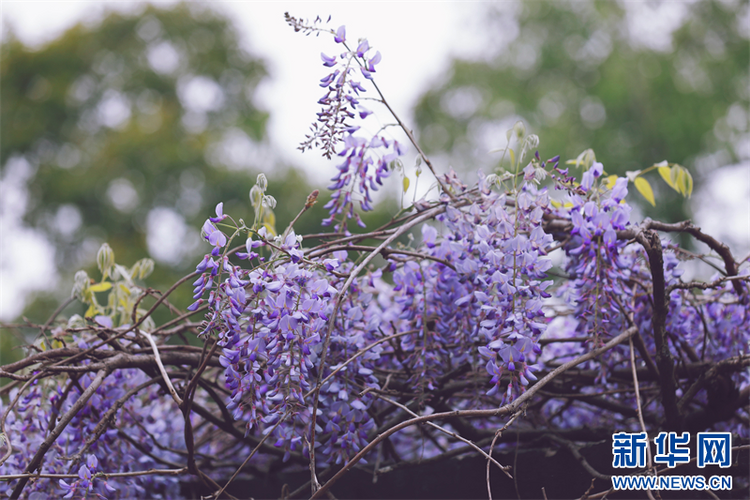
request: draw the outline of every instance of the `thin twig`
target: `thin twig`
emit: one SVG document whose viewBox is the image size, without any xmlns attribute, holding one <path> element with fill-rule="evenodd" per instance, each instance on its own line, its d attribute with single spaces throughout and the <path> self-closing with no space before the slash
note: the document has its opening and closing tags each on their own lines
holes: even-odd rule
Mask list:
<svg viewBox="0 0 750 500">
<path fill-rule="evenodd" d="M 340 290 L 331 315 L 322 348 L 322 355 L 318 370 L 319 374 L 313 398 L 313 408 L 310 426 L 310 446 L 309 450 L 311 465 L 311 477 L 313 494 L 317 490 L 319 483 L 315 475 L 314 453 L 315 439 L 315 430 L 322 376 L 325 369 L 329 346 L 337 315 L 351 284 L 358 275 L 381 250 L 385 248 L 400 236 L 419 223 L 432 218 L 445 211 L 446 205 L 440 205 L 434 208 L 422 213 L 417 217 L 399 227 L 373 252 L 367 255 L 358 266 L 354 268 Z"/>
<path fill-rule="evenodd" d="M 136 330 L 147 339 L 150 344 L 155 357 L 155 361 L 172 397 L 180 407 L 182 404 L 182 399 L 178 395 L 164 367 L 156 344 L 152 336 L 147 332 L 143 330 Z"/>
<path fill-rule="evenodd" d="M 459 417 L 491 417 L 511 414 L 515 412 L 549 382 L 565 371 L 579 364 L 594 358 L 618 345 L 628 339 L 637 332 L 637 328 L 631 327 L 599 348 L 593 350 L 560 366 L 538 381 L 514 401 L 498 408 L 481 410 L 459 410 L 448 412 L 435 413 L 410 419 L 402 422 L 384 431 L 364 447 L 353 457 L 327 482 L 311 495 L 310 500 L 321 497 L 333 484 L 345 474 L 380 442 L 402 429 L 414 425 L 430 421 Z"/>
<path fill-rule="evenodd" d="M 494 459 L 486 452 L 474 443 L 458 434 L 428 420 L 426 424 L 458 440 L 463 442 L 484 456 L 488 461 L 493 463 L 510 478 L 513 476 L 507 471 L 510 467 L 502 465 Z M 413 417 L 418 417 L 420 416 L 406 406 L 383 395 L 378 393 L 378 391 L 372 391 L 376 397 L 402 409 Z M 516 418 L 517 414 L 509 420 L 508 426 Z"/>
<path fill-rule="evenodd" d="M 288 235 L 299 218 L 310 208 L 316 203 L 317 198 L 319 194 L 319 190 L 315 189 L 307 198 L 305 204 L 301 210 L 289 224 L 284 232 L 282 237 L 284 238 Z"/>
<path fill-rule="evenodd" d="M 637 372 L 635 368 L 635 358 L 633 341 L 631 337 L 630 341 L 630 359 L 635 391 L 636 405 L 636 409 L 641 429 L 646 435 L 647 444 L 649 442 L 648 435 L 643 417 L 638 378 L 637 377 Z M 653 465 L 650 445 L 646 445 L 647 468 L 649 471 L 653 471 Z M 646 491 L 649 500 L 655 500 L 650 490 Z"/>
<path fill-rule="evenodd" d="M 85 405 L 110 373 L 110 370 L 100 370 L 86 389 L 66 413 L 61 417 L 59 422 L 55 428 L 51 430 L 47 437 L 39 446 L 37 451 L 25 469 L 23 474 L 30 474 L 38 468 L 41 464 L 44 456 L 48 450 L 71 421 Z M 20 478 L 9 498 L 18 499 L 28 481 L 29 477 Z"/>
<path fill-rule="evenodd" d="M 112 473 L 99 472 L 93 476 L 94 478 L 101 477 L 105 479 L 128 477 L 133 477 L 147 475 L 165 474 L 166 475 L 178 475 L 187 471 L 187 467 L 176 469 L 151 469 L 143 471 L 139 471 Z M 48 474 L 24 473 L 22 474 L 0 475 L 0 481 L 20 479 L 40 478 L 57 479 L 79 479 L 79 474 Z"/>
<path fill-rule="evenodd" d="M 47 320 L 44 325 L 40 329 L 40 333 L 36 336 L 35 340 L 39 338 L 39 335 L 44 335 L 49 343 L 49 340 L 46 335 L 46 330 L 65 307 L 67 307 L 75 298 L 74 296 L 70 296 L 70 297 L 60 304 L 58 307 Z M 49 347 L 52 347 L 51 342 Z"/>
<path fill-rule="evenodd" d="M 422 259 L 431 260 L 444 265 L 455 271 L 455 266 L 451 263 L 444 259 L 421 253 L 402 249 L 383 248 L 380 251 L 384 258 L 388 259 L 390 254 L 398 254 L 410 256 Z M 317 257 L 340 250 L 355 251 L 361 251 L 374 252 L 376 247 L 361 245 L 338 245 L 336 246 L 328 247 L 316 253 L 315 257 Z"/>
<path fill-rule="evenodd" d="M 487 454 L 486 471 L 486 482 L 489 500 L 492 500 L 492 495 L 490 479 L 490 460 L 495 461 L 492 458 L 492 453 L 497 439 L 502 435 L 503 431 L 507 429 L 518 416 L 520 413 L 516 412 L 511 418 L 504 426 L 495 433 L 492 440 Z M 502 471 L 508 474 L 506 470 Z"/>
<path fill-rule="evenodd" d="M 612 476 L 601 473 L 592 467 L 586 459 L 580 452 L 573 442 L 562 438 L 552 433 L 549 433 L 544 436 L 549 439 L 565 446 L 581 464 L 590 475 L 596 478 L 609 481 Z"/>
<path fill-rule="evenodd" d="M 292 410 L 287 410 L 286 412 L 266 434 L 254 448 L 245 460 L 221 489 L 215 495 L 217 500 L 236 477 L 244 467 L 260 448 L 267 439 L 272 435 L 275 430 L 290 414 Z"/>
</svg>

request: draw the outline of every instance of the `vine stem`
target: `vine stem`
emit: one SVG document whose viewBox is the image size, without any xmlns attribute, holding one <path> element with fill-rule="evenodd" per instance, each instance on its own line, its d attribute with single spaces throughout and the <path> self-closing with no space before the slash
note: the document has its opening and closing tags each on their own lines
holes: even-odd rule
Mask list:
<svg viewBox="0 0 750 500">
<path fill-rule="evenodd" d="M 112 370 L 108 368 L 99 371 L 94 379 L 79 398 L 63 416 L 55 427 L 41 444 L 31 461 L 25 469 L 24 474 L 30 474 L 40 466 L 44 456 L 51 446 L 70 422 L 84 406 L 100 386 Z M 21 478 L 11 494 L 10 499 L 18 499 L 31 476 L 26 476 Z"/>
<path fill-rule="evenodd" d="M 648 435 L 643 417 L 641 401 L 640 400 L 640 392 L 635 363 L 634 347 L 632 338 L 629 339 L 630 351 L 630 360 L 635 392 L 636 406 L 637 413 L 641 430 L 646 434 L 646 438 L 648 442 Z M 647 467 L 650 472 L 653 468 L 652 459 L 650 446 L 647 444 L 646 448 L 647 460 Z M 655 500 L 650 489 L 646 491 L 649 500 Z"/>
<path fill-rule="evenodd" d="M 430 414 L 410 419 L 393 426 L 379 435 L 369 443 L 358 453 L 327 482 L 311 495 L 310 500 L 322 497 L 333 485 L 339 479 L 358 463 L 363 457 L 382 441 L 400 430 L 416 424 L 449 418 L 462 417 L 489 417 L 513 414 L 543 387 L 552 380 L 565 371 L 584 362 L 594 358 L 629 339 L 638 331 L 636 327 L 630 327 L 622 333 L 608 342 L 606 344 L 560 366 L 541 379 L 514 401 L 499 408 L 480 410 L 460 410 Z"/>
<path fill-rule="evenodd" d="M 435 217 L 446 210 L 446 205 L 440 205 L 424 212 L 415 218 L 401 226 L 387 238 L 372 252 L 365 257 L 356 268 L 352 271 L 342 287 L 338 296 L 331 316 L 323 345 L 318 378 L 313 396 L 313 410 L 310 425 L 310 456 L 311 486 L 314 495 L 319 486 L 315 473 L 314 453 L 315 439 L 315 430 L 320 391 L 322 386 L 322 380 L 325 369 L 330 342 L 337 315 L 349 288 L 359 273 L 384 249 L 400 236 L 405 233 L 417 224 Z"/>
<path fill-rule="evenodd" d="M 128 477 L 135 477 L 137 476 L 162 474 L 169 475 L 179 475 L 187 471 L 186 467 L 176 469 L 150 469 L 142 471 L 138 471 L 115 473 L 98 473 L 93 476 L 95 478 L 101 477 L 105 479 Z M 79 479 L 79 474 L 33 474 L 25 473 L 21 474 L 4 475 L 0 476 L 0 480 L 4 481 L 7 480 L 37 478 L 62 479 Z"/>
<path fill-rule="evenodd" d="M 155 357 L 155 360 L 162 377 L 166 384 L 170 394 L 179 407 L 182 405 L 182 400 L 178 395 L 165 369 L 160 356 L 158 348 L 152 336 L 148 332 L 139 329 L 137 331 L 147 339 L 151 347 Z"/>
<path fill-rule="evenodd" d="M 439 425 L 433 422 L 427 421 L 426 424 L 438 430 L 443 433 L 453 437 L 465 443 L 488 459 L 488 468 L 490 462 L 494 464 L 510 478 L 512 479 L 512 475 L 508 472 L 509 466 L 503 466 L 481 448 L 471 441 L 461 436 L 455 432 L 450 431 Z M 419 417 L 419 415 L 411 410 L 406 406 L 378 393 L 377 391 L 373 391 L 373 394 L 380 399 L 400 408 L 409 414 L 413 417 Z M 510 423 L 515 420 L 518 414 L 516 414 L 511 418 Z"/>
<path fill-rule="evenodd" d="M 403 130 L 409 140 L 416 149 L 422 159 L 428 167 L 440 186 L 442 191 L 448 194 L 451 199 L 455 199 L 455 197 L 445 186 L 436 172 L 431 162 L 419 145 L 411 130 L 406 126 L 390 105 L 374 80 L 371 80 L 372 85 L 376 90 L 380 97 L 381 102 L 385 105 L 388 110 L 397 122 L 399 127 Z"/>
</svg>

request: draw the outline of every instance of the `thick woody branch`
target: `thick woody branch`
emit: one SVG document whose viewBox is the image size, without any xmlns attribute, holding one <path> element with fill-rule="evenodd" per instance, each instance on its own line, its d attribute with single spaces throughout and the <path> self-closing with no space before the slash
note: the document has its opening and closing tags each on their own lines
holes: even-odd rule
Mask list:
<svg viewBox="0 0 750 500">
<path fill-rule="evenodd" d="M 666 424 L 670 429 L 679 430 L 680 426 L 680 418 L 677 406 L 676 395 L 676 385 L 674 379 L 674 364 L 667 340 L 666 330 L 665 326 L 667 311 L 663 256 L 660 239 L 655 230 L 643 229 L 636 234 L 636 239 L 646 251 L 652 276 L 652 288 L 653 310 L 652 319 L 653 331 L 656 353 L 656 362 L 659 372 L 662 404 L 665 411 Z"/>
<path fill-rule="evenodd" d="M 730 277 L 737 276 L 738 271 L 736 262 L 728 246 L 712 237 L 702 232 L 700 228 L 694 225 L 689 220 L 677 223 L 671 224 L 646 219 L 639 228 L 632 228 L 617 232 L 618 238 L 629 239 L 637 238 L 638 233 L 644 230 L 655 230 L 665 232 L 683 232 L 689 234 L 706 245 L 717 253 L 722 259 L 725 265 L 726 275 Z M 732 281 L 732 285 L 739 296 L 744 295 L 744 290 L 740 281 Z"/>
</svg>

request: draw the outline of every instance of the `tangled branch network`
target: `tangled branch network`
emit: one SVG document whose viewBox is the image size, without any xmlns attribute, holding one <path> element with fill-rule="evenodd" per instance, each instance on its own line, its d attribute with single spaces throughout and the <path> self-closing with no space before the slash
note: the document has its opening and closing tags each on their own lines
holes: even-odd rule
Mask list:
<svg viewBox="0 0 750 500">
<path fill-rule="evenodd" d="M 293 225 L 321 196 L 317 190 L 301 203 L 300 215 L 283 231 L 277 233 L 267 217 L 277 201 L 266 194 L 268 181 L 262 173 L 249 196 L 256 216 L 251 226 L 224 213 L 221 202 L 201 230 L 210 250 L 193 272 L 162 294 L 141 285 L 154 266 L 147 258 L 130 268 L 118 264 L 106 243 L 96 259 L 103 278 L 97 282 L 81 271 L 76 277 L 72 298 L 87 304 L 87 313 L 64 320 L 51 315 L 25 359 L 2 367 L 0 491 L 14 499 L 50 491 L 66 498 L 175 498 L 188 477 L 201 482 L 218 498 L 235 478 L 284 467 L 308 468 L 311 479 L 294 493 L 321 497 L 354 466 L 378 475 L 421 461 L 477 452 L 508 476 L 513 468 L 491 458 L 493 448 L 513 448 L 528 440 L 547 440 L 550 446 L 578 446 L 561 435 L 579 430 L 579 443 L 602 439 L 591 428 L 630 432 L 722 430 L 732 432 L 735 445 L 748 444 L 748 350 L 750 316 L 747 258 L 737 261 L 727 247 L 691 223 L 631 222 L 628 187 L 643 186 L 646 170 L 619 177 L 608 175 L 590 150 L 568 163 L 583 171 L 580 182 L 557 157 L 543 162 L 536 151 L 540 140 L 519 123 L 509 132 L 499 169 L 466 185 L 454 171 L 439 174 L 374 83 L 380 56 L 365 39 L 349 45 L 345 28 L 329 29 L 319 19 L 311 23 L 286 15 L 295 31 L 332 36 L 338 55 L 320 55 L 327 73 L 321 80 L 321 110 L 301 149 L 319 148 L 337 163 L 324 224 L 334 231 L 300 237 Z M 388 176 L 400 176 L 406 191 L 409 175 L 401 160 L 409 146 L 418 152 L 417 176 L 425 164 L 434 183 L 426 198 L 416 201 L 378 229 L 365 229 L 359 214 L 372 208 L 372 194 Z M 156 325 L 152 313 L 169 305 L 169 293 L 190 280 L 196 302 L 165 324 Z M 411 144 L 391 138 L 386 124 L 371 136 L 362 135 L 362 124 L 373 114 L 362 102 L 391 116 Z M 670 185 L 688 195 L 693 185 L 686 170 L 666 163 L 653 165 Z M 708 282 L 683 280 L 683 261 L 708 262 L 718 271 Z M 706 245 L 710 252 L 701 256 L 680 248 L 672 236 L 680 233 Z"/>
</svg>

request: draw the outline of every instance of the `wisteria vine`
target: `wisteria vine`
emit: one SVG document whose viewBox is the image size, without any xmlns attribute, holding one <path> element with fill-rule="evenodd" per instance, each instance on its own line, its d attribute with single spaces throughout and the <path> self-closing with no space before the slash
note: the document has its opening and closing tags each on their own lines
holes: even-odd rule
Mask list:
<svg viewBox="0 0 750 500">
<path fill-rule="evenodd" d="M 417 201 L 382 227 L 365 232 L 359 212 L 373 209 L 372 195 L 395 170 L 407 175 L 401 161 L 409 141 L 430 169 L 434 167 L 373 83 L 380 56 L 364 38 L 349 48 L 345 26 L 330 30 L 319 18 L 312 23 L 286 15 L 294 31 L 331 35 L 339 55 L 323 54 L 321 111 L 300 149 L 319 148 L 324 156 L 338 159 L 323 224 L 336 232 L 305 236 L 296 234 L 293 223 L 278 233 L 266 215 L 278 202 L 266 194 L 268 179 L 261 173 L 249 197 L 256 217 L 251 225 L 224 213 L 222 202 L 200 230 L 210 249 L 191 274 L 162 295 L 142 285 L 154 266 L 148 258 L 129 268 L 118 264 L 106 243 L 96 257 L 102 280 L 77 274 L 72 297 L 89 306 L 84 317 L 50 318 L 24 360 L 0 368 L 5 384 L 0 390 L 0 492 L 16 499 L 54 491 L 65 498 L 179 497 L 181 476 L 191 475 L 219 496 L 239 473 L 291 466 L 310 468 L 310 482 L 299 489 L 320 498 L 349 468 L 363 465 L 382 475 L 400 466 L 450 454 L 479 452 L 509 475 L 512 468 L 489 457 L 493 448 L 518 446 L 501 433 L 511 425 L 541 439 L 561 429 L 580 429 L 607 421 L 612 431 L 727 430 L 739 444 L 748 444 L 750 266 L 747 260 L 736 261 L 727 247 L 690 223 L 632 222 L 628 189 L 646 170 L 621 178 L 607 174 L 591 151 L 568 163 L 583 169 L 580 179 L 555 157 L 543 162 L 537 151 L 540 140 L 518 123 L 509 133 L 500 168 L 467 185 L 453 170 L 434 176 L 438 194 Z M 683 281 L 683 262 L 697 257 L 669 239 L 681 232 L 708 246 L 720 272 L 706 281 Z M 177 286 L 192 282 L 194 303 L 180 316 L 158 327 L 150 316 Z M 370 106 L 385 109 L 409 140 L 398 142 L 384 126 L 373 136 L 364 136 L 359 124 L 374 112 L 362 105 L 364 93 L 374 90 Z M 301 217 L 321 196 L 317 190 L 301 203 Z M 146 310 L 143 299 L 154 294 L 153 306 Z M 193 345 L 186 336 L 201 339 L 202 347 Z"/>
</svg>

